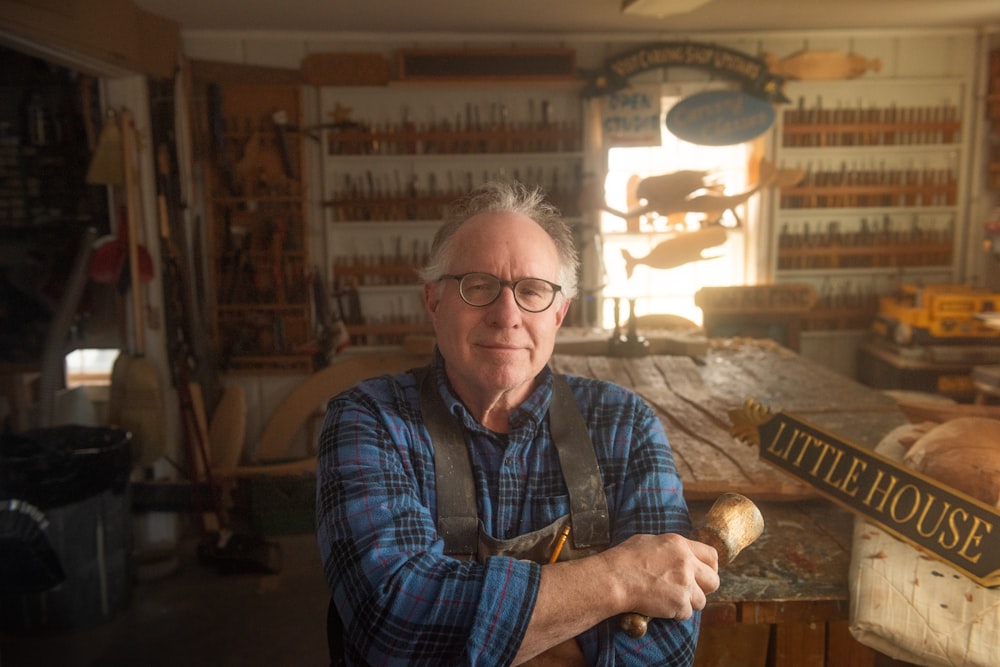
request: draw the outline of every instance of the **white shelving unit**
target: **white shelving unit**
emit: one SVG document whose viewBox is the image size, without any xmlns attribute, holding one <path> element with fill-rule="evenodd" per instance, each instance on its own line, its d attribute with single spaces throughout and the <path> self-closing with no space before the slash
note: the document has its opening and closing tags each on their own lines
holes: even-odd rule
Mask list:
<svg viewBox="0 0 1000 667">
<path fill-rule="evenodd" d="M 328 278 L 356 344 L 396 343 L 404 335 L 429 330 L 414 269 L 422 264 L 447 204 L 487 180 L 515 178 L 529 185 L 541 185 L 568 218 L 578 216 L 577 204 L 583 159 L 580 85 L 528 83 L 487 85 L 397 84 L 381 87 L 328 87 L 319 89 L 323 175 L 324 227 Z"/>
<path fill-rule="evenodd" d="M 808 173 L 803 182 L 772 197 L 771 254 L 775 283 L 811 283 L 820 297 L 816 308 L 804 324 L 803 353 L 852 370 L 858 343 L 866 337 L 880 297 L 904 282 L 943 283 L 955 281 L 960 273 L 961 250 L 966 234 L 966 178 L 968 89 L 965 81 L 957 78 L 923 79 L 788 82 L 785 93 L 793 101 L 779 114 L 774 151 L 779 167 L 803 169 Z"/>
</svg>

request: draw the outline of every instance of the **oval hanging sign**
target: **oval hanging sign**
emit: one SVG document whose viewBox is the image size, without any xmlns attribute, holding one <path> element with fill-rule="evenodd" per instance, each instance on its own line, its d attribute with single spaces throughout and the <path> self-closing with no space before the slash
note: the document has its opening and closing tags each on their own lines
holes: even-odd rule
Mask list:
<svg viewBox="0 0 1000 667">
<path fill-rule="evenodd" d="M 716 146 L 739 144 L 750 140 L 765 132 L 774 122 L 776 113 L 773 105 L 764 99 L 736 90 L 718 90 L 697 93 L 683 99 L 672 107 L 666 116 L 665 122 L 668 129 L 676 136 L 682 140 L 701 145 Z"/>
</svg>

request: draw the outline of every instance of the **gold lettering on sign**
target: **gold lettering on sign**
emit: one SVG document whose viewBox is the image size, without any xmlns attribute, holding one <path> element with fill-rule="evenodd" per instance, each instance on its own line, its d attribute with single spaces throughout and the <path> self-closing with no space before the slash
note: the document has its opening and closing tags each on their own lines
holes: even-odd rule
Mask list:
<svg viewBox="0 0 1000 667">
<path fill-rule="evenodd" d="M 910 480 L 889 464 L 844 443 L 825 438 L 815 430 L 781 419 L 763 452 L 767 454 L 765 459 L 811 483 L 818 489 L 861 509 L 870 517 L 897 533 L 922 538 L 948 552 L 956 559 L 976 564 L 981 558 L 983 540 L 993 532 L 994 523 L 984 516 L 972 513 L 930 491 L 926 484 Z"/>
<path fill-rule="evenodd" d="M 869 491 L 868 495 L 863 502 L 867 506 L 871 506 L 873 497 L 878 494 L 882 497 L 881 504 L 874 508 L 876 512 L 883 512 L 885 503 L 894 487 L 898 483 L 898 479 L 895 475 L 889 474 L 889 482 L 888 487 L 883 490 L 881 486 L 881 481 L 886 474 L 884 470 L 878 470 L 876 474 L 876 478 Z"/>
<path fill-rule="evenodd" d="M 863 472 L 867 469 L 867 462 L 857 457 L 853 457 L 851 465 L 841 487 L 841 491 L 851 498 L 855 497 L 859 490 L 858 479 Z"/>
<path fill-rule="evenodd" d="M 979 546 L 984 536 L 980 531 L 981 527 L 988 533 L 992 531 L 993 525 L 984 521 L 979 517 L 973 517 L 973 524 L 968 534 L 962 547 L 959 551 L 959 555 L 974 563 L 979 561 L 982 555 L 981 552 L 975 555 L 968 553 L 969 546 Z"/>
</svg>

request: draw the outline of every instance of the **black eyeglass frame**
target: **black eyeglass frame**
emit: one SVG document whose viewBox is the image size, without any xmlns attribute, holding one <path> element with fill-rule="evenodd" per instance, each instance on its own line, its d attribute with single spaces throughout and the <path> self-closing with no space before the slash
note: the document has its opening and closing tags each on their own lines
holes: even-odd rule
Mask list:
<svg viewBox="0 0 1000 667">
<path fill-rule="evenodd" d="M 459 286 L 459 294 L 465 303 L 473 307 L 485 307 L 490 305 L 498 299 L 504 287 L 510 287 L 515 301 L 519 308 L 529 313 L 538 313 L 546 311 L 554 304 L 556 297 L 562 290 L 562 286 L 558 284 L 544 279 L 529 277 L 511 281 L 504 280 L 487 272 L 476 271 L 459 274 L 443 274 L 437 280 L 452 279 L 458 280 Z M 548 304 L 540 309 L 531 309 L 524 306 L 518 297 L 517 286 L 525 281 L 541 281 L 552 288 L 552 297 Z M 466 277 L 475 275 L 488 277 L 497 281 L 499 287 L 495 295 L 488 302 L 481 304 L 472 303 L 466 296 L 463 284 Z"/>
</svg>

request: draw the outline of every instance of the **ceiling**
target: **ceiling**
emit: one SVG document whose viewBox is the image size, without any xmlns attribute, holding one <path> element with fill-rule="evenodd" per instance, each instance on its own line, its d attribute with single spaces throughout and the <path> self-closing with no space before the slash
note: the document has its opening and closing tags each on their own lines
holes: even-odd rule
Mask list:
<svg viewBox="0 0 1000 667">
<path fill-rule="evenodd" d="M 1000 0 L 708 0 L 702 7 L 669 17 L 626 15 L 621 12 L 621 0 L 364 0 L 157 0 L 133 0 L 141 8 L 179 23 L 183 31 L 221 30 L 343 33 L 520 34 L 612 35 L 634 33 L 714 33 L 748 31 L 931 28 L 1000 26 Z M 665 3 L 685 0 L 656 0 Z"/>
</svg>

